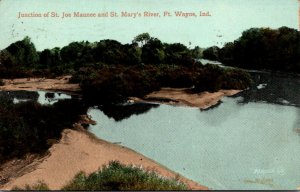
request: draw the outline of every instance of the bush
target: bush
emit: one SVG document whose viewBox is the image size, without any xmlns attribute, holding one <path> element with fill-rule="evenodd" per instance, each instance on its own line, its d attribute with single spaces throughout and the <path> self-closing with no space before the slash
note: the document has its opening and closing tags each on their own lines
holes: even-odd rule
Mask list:
<svg viewBox="0 0 300 192">
<path fill-rule="evenodd" d="M 156 173 L 152 172 L 147 172 L 139 168 L 131 166 L 127 166 L 123 165 L 116 161 L 112 161 L 114 162 L 110 162 L 108 166 L 104 166 L 102 169 L 97 172 L 87 175 L 82 172 L 76 175 L 74 179 L 61 190 L 109 190 L 186 190 L 187 188 L 184 184 L 175 179 L 168 179 L 160 177 Z"/>
<path fill-rule="evenodd" d="M 250 86 L 252 82 L 250 74 L 244 71 L 236 69 L 229 69 L 221 68 L 215 65 L 205 65 L 199 76 L 196 78 L 194 91 L 196 92 L 203 91 L 217 91 L 221 89 L 237 89 L 241 90 L 245 89 Z"/>
<path fill-rule="evenodd" d="M 23 188 L 17 187 L 13 187 L 12 189 L 13 191 L 24 190 L 28 191 L 35 190 L 42 191 L 46 190 L 50 190 L 47 184 L 41 181 L 40 181 L 36 184 L 31 186 L 29 185 L 25 185 L 25 187 Z"/>
<path fill-rule="evenodd" d="M 171 179 L 164 178 L 158 175 L 154 172 L 145 171 L 141 169 L 136 167 L 123 165 L 116 161 L 111 161 L 108 166 L 103 166 L 102 170 L 100 170 L 89 175 L 87 175 L 83 172 L 79 172 L 68 184 L 60 190 L 80 190 L 89 191 L 102 190 L 113 191 L 128 190 L 186 190 L 188 189 L 186 185 L 175 178 Z M 25 188 L 15 187 L 14 186 L 13 190 L 49 190 L 49 187 L 43 182 L 40 181 L 36 184 L 31 186 L 26 184 Z"/>
</svg>

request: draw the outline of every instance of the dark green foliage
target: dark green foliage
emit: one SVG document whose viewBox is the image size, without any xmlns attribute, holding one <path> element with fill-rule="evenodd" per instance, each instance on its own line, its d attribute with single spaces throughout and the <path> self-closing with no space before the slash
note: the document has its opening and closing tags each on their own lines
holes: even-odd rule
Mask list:
<svg viewBox="0 0 300 192">
<path fill-rule="evenodd" d="M 46 191 L 50 190 L 47 184 L 41 181 L 38 182 L 38 183 L 31 186 L 29 185 L 25 185 L 25 187 L 23 188 L 17 187 L 13 187 L 12 190 L 15 191 L 21 191 L 19 190 L 26 191 L 34 191 L 32 190 L 39 191 L 43 191 L 47 190 Z"/>
<path fill-rule="evenodd" d="M 82 172 L 78 173 L 72 181 L 61 189 L 64 190 L 119 190 L 187 190 L 187 188 L 184 184 L 180 182 L 175 179 L 169 179 L 160 177 L 156 173 L 152 172 L 145 172 L 144 170 L 131 166 L 126 166 L 119 163 L 119 162 L 114 161 L 110 162 L 108 166 L 104 166 L 102 169 L 97 172 L 87 175 Z"/>
<path fill-rule="evenodd" d="M 81 102 L 70 100 L 62 100 L 50 106 L 43 106 L 35 102 L 26 102 L 17 104 L 13 104 L 12 100 L 2 98 L 0 101 L 0 162 L 16 157 L 21 157 L 27 153 L 39 153 L 44 152 L 52 145 L 46 141 L 50 139 L 59 139 L 61 132 L 64 128 L 72 128 L 72 124 L 77 121 L 80 114 L 85 114 L 87 109 Z"/>
<path fill-rule="evenodd" d="M 142 49 L 135 44 L 126 44 L 122 46 L 123 52 L 123 59 L 122 63 L 126 65 L 136 65 L 141 64 L 141 61 Z"/>
<path fill-rule="evenodd" d="M 218 46 L 212 46 L 214 47 L 210 47 L 204 50 L 203 53 L 203 57 L 204 59 L 213 60 L 219 60 L 219 54 L 220 48 L 216 47 Z"/>
<path fill-rule="evenodd" d="M 39 57 L 40 61 L 39 63 L 41 68 L 51 68 L 61 64 L 62 62 L 62 60 L 60 54 L 60 48 L 56 47 L 58 48 L 51 49 L 53 50 L 46 49 L 41 52 Z"/>
<path fill-rule="evenodd" d="M 194 61 L 193 62 L 192 56 L 190 50 L 184 45 L 179 43 L 175 43 L 173 44 L 166 44 L 164 45 L 165 49 L 165 63 L 169 64 L 186 65 L 186 66 L 193 65 Z"/>
<path fill-rule="evenodd" d="M 100 61 L 107 64 L 121 64 L 123 54 L 122 51 L 122 44 L 119 42 L 114 40 L 110 40 L 108 39 L 106 40 L 101 40 L 97 45 L 95 49 L 95 59 L 98 61 Z"/>
<path fill-rule="evenodd" d="M 194 91 L 198 92 L 201 91 L 217 91 L 220 89 L 237 89 L 241 90 L 245 89 L 250 86 L 252 82 L 251 77 L 248 73 L 241 70 L 235 69 L 229 69 L 221 68 L 215 65 L 212 65 L 208 64 L 203 67 L 203 69 L 197 77 L 196 81 L 195 82 L 195 86 Z"/>
<path fill-rule="evenodd" d="M 38 54 L 36 51 L 34 44 L 31 41 L 29 37 L 25 37 L 23 40 L 13 43 L 5 49 L 5 50 L 9 52 L 13 59 L 14 65 L 16 65 L 22 67 L 34 67 L 37 63 L 39 59 Z"/>
<path fill-rule="evenodd" d="M 1 51 L 0 54 L 0 59 L 1 67 L 4 68 L 10 68 L 15 67 L 16 63 L 14 58 L 10 52 L 5 49 Z"/>
<path fill-rule="evenodd" d="M 300 72 L 300 32 L 296 30 L 285 27 L 281 27 L 281 28 L 274 30 L 267 28 L 253 28 L 243 32 L 242 36 L 237 40 L 232 43 L 228 43 L 221 49 L 220 54 L 220 60 L 225 64 L 244 68 L 257 69 L 263 69 L 278 70 L 294 72 Z"/>
<path fill-rule="evenodd" d="M 99 104 L 109 102 L 122 102 L 129 97 L 142 97 L 151 92 L 159 90 L 162 87 L 190 87 L 195 86 L 195 91 L 216 91 L 220 89 L 244 89 L 250 86 L 251 80 L 250 76 L 246 73 L 242 71 L 233 69 L 227 69 L 221 68 L 215 65 L 205 65 L 207 66 L 198 65 L 193 67 L 157 65 L 148 65 L 144 66 L 138 66 L 126 67 L 122 66 L 104 67 L 98 70 L 94 70 L 91 74 L 87 72 L 92 70 L 85 69 L 84 72 L 80 71 L 74 75 L 72 81 L 80 83 L 85 99 L 89 102 Z"/>
<path fill-rule="evenodd" d="M 121 164 L 117 161 L 111 161 L 108 166 L 105 166 L 100 170 L 89 175 L 87 175 L 83 172 L 79 172 L 68 184 L 60 190 L 92 191 L 96 191 L 103 190 L 110 191 L 133 190 L 188 190 L 187 186 L 176 178 L 172 179 L 164 178 L 158 175 L 154 172 L 146 171 L 132 166 L 128 166 Z M 31 186 L 27 185 L 23 188 L 15 187 L 11 190 L 50 190 L 46 183 L 40 181 L 36 184 Z"/>
<path fill-rule="evenodd" d="M 93 101 L 97 100 L 100 102 L 120 102 L 130 96 L 142 96 L 154 90 L 158 90 L 159 86 L 155 78 L 155 69 L 148 67 L 144 68 L 135 66 L 136 67 L 113 66 L 115 67 L 104 67 L 88 76 L 83 78 L 81 82 L 81 87 L 84 94 L 88 101 Z"/>
<path fill-rule="evenodd" d="M 141 43 L 141 47 L 147 43 L 151 38 L 149 34 L 150 33 L 143 33 L 138 35 L 134 38 L 133 43 Z"/>
<path fill-rule="evenodd" d="M 200 59 L 203 58 L 203 49 L 198 46 L 195 47 L 195 48 L 191 50 L 191 52 L 192 58 L 196 59 Z"/>
<path fill-rule="evenodd" d="M 27 37 L 20 41 L 13 43 L 5 49 L 0 52 L 0 77 L 5 78 L 11 78 L 37 76 L 46 76 L 50 77 L 71 74 L 81 68 L 92 68 L 96 69 L 103 65 L 123 65 L 130 66 L 146 64 L 152 64 L 159 65 L 163 64 L 170 65 L 180 65 L 191 66 L 195 64 L 193 56 L 199 54 L 199 49 L 193 50 L 193 54 L 185 45 L 178 43 L 171 44 L 163 43 L 158 39 L 151 37 L 148 33 L 144 33 L 135 37 L 135 38 L 131 44 L 122 44 L 117 41 L 108 39 L 97 42 L 91 43 L 87 41 L 77 42 L 73 42 L 68 45 L 61 48 L 46 49 L 40 52 L 36 52 L 35 48 L 29 37 Z M 139 47 L 139 42 L 143 46 Z"/>
<path fill-rule="evenodd" d="M 142 48 L 142 62 L 146 64 L 160 64 L 164 62 L 165 56 L 164 48 L 163 44 L 159 39 L 155 38 L 151 38 Z"/>
<path fill-rule="evenodd" d="M 89 46 L 89 42 L 72 42 L 67 46 L 63 47 L 60 52 L 61 57 L 63 62 L 66 64 L 73 64 L 80 61 L 85 55 L 85 53 L 87 50 Z"/>
</svg>

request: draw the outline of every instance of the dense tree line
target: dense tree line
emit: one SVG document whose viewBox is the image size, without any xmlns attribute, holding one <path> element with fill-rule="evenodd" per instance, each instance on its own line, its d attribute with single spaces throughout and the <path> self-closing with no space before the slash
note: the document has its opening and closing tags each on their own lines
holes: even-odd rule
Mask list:
<svg viewBox="0 0 300 192">
<path fill-rule="evenodd" d="M 159 39 L 152 37 L 146 32 L 135 37 L 131 44 L 123 44 L 117 41 L 108 39 L 97 42 L 91 43 L 87 41 L 77 42 L 73 42 L 66 46 L 61 48 L 46 49 L 40 52 L 36 50 L 34 44 L 27 37 L 20 41 L 13 43 L 1 52 L 0 63 L 0 76 L 10 78 L 24 76 L 55 76 L 65 74 L 73 74 L 72 82 L 80 83 L 84 94 L 88 97 L 94 96 L 105 100 L 117 101 L 125 99 L 130 96 L 137 96 L 141 97 L 150 92 L 158 89 L 163 86 L 176 87 L 190 87 L 195 86 L 195 90 L 204 90 L 215 91 L 222 88 L 243 89 L 247 87 L 250 82 L 250 78 L 240 71 L 232 73 L 218 67 L 203 66 L 200 62 L 195 59 L 203 55 L 209 55 L 211 59 L 215 59 L 216 46 L 212 48 L 214 54 L 210 55 L 208 50 L 203 51 L 199 46 L 191 49 L 180 43 L 163 43 Z M 241 78 L 241 82 L 236 78 Z"/>
<path fill-rule="evenodd" d="M 134 65 L 149 64 L 153 65 L 162 64 L 172 64 L 193 65 L 195 62 L 192 55 L 197 56 L 197 48 L 190 50 L 184 45 L 179 43 L 169 44 L 161 42 L 159 39 L 151 37 L 148 33 L 144 33 L 135 37 L 131 44 L 122 44 L 117 41 L 108 39 L 97 42 L 91 43 L 87 41 L 77 42 L 73 42 L 68 45 L 61 48 L 56 47 L 52 49 L 46 49 L 42 51 L 37 51 L 33 43 L 31 42 L 29 37 L 26 37 L 22 40 L 13 43 L 0 52 L 0 76 L 4 77 L 35 76 L 37 75 L 46 76 L 50 74 L 57 75 L 61 75 L 65 73 L 70 73 L 82 67 L 91 66 L 97 66 L 102 64 L 111 65 L 120 64 L 130 66 Z"/>
<path fill-rule="evenodd" d="M 293 72 L 300 72 L 300 32 L 294 29 L 289 28 L 285 27 L 282 27 L 278 29 L 262 28 L 252 28 L 243 32 L 241 37 L 233 42 L 227 43 L 222 49 L 218 49 L 213 47 L 209 48 L 204 51 L 204 56 L 210 59 L 215 59 L 220 61 L 227 65 L 251 69 L 263 69 L 284 71 Z"/>
</svg>

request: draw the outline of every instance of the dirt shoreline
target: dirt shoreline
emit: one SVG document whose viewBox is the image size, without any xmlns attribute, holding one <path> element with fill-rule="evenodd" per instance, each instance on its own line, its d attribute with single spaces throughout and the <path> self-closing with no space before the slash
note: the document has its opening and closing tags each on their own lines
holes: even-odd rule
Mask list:
<svg viewBox="0 0 300 192">
<path fill-rule="evenodd" d="M 15 186 L 21 187 L 27 184 L 31 185 L 35 184 L 39 181 L 43 181 L 48 184 L 49 188 L 52 190 L 57 190 L 67 184 L 79 171 L 83 171 L 87 173 L 91 173 L 108 164 L 109 161 L 116 160 L 124 164 L 129 165 L 131 164 L 137 166 L 144 168 L 142 169 L 154 171 L 160 175 L 169 178 L 175 178 L 176 176 L 190 188 L 194 190 L 207 190 L 208 188 L 203 186 L 176 173 L 146 157 L 132 150 L 125 147 L 102 140 L 85 131 L 66 129 L 62 132 L 62 137 L 59 143 L 53 145 L 49 150 L 49 154 L 42 158 L 38 158 L 31 163 L 34 167 L 27 165 L 31 170 L 21 176 L 12 179 L 7 183 L 1 187 L 1 190 L 10 190 Z"/>
<path fill-rule="evenodd" d="M 144 97 L 143 99 L 135 97 L 131 97 L 129 101 L 132 102 L 154 102 L 173 105 L 181 105 L 193 107 L 197 107 L 201 109 L 206 109 L 212 106 L 217 104 L 224 96 L 231 96 L 236 94 L 242 91 L 243 90 L 220 90 L 216 92 L 208 92 L 192 93 L 191 89 L 189 88 L 161 88 L 160 90 L 149 94 Z"/>
<path fill-rule="evenodd" d="M 47 183 L 51 189 L 58 190 L 63 186 L 80 171 L 88 173 L 94 172 L 110 161 L 117 160 L 124 164 L 133 164 L 137 166 L 141 166 L 147 170 L 152 170 L 165 177 L 174 178 L 180 174 L 174 172 L 154 161 L 128 148 L 99 139 L 94 136 L 90 133 L 80 128 L 78 130 L 64 129 L 61 140 L 50 148 L 46 156 L 30 156 L 20 160 L 15 160 L 8 162 L 7 166 L 6 175 L 10 180 L 3 185 L 0 184 L 0 189 L 4 190 L 8 190 L 15 186 L 23 187 L 26 184 L 35 184 L 41 180 Z M 163 88 L 159 91 L 151 93 L 143 98 L 130 98 L 130 102 L 153 102 L 175 105 L 183 105 L 205 109 L 218 103 L 222 97 L 237 94 L 241 90 L 222 90 L 212 93 L 207 92 L 197 93 L 192 93 L 190 89 L 168 88 Z M 9 79 L 4 79 L 5 86 L 0 86 L 0 90 L 12 91 L 17 90 L 37 91 L 37 90 L 60 91 L 67 92 L 75 94 L 80 93 L 80 89 L 79 84 L 70 84 L 69 80 L 72 76 L 65 76 L 54 79 L 37 78 Z M 208 188 L 200 185 L 192 180 L 179 176 L 180 180 L 187 184 L 188 187 L 195 190 L 207 190 Z M 16 174 L 12 174 L 8 172 L 16 172 Z"/>
<path fill-rule="evenodd" d="M 224 96 L 231 96 L 238 93 L 243 90 L 220 90 L 216 92 L 207 92 L 193 93 L 190 88 L 161 88 L 161 90 L 151 93 L 147 95 L 143 98 L 131 97 L 129 99 L 130 102 L 152 102 L 168 104 L 175 105 L 183 105 L 193 107 L 197 107 L 203 109 L 205 109 L 217 104 Z M 0 86 L 0 90 L 5 91 L 14 91 L 18 90 L 35 91 L 41 90 L 54 91 L 60 91 L 72 94 L 78 94 L 81 90 L 79 84 L 75 84 L 69 83 L 71 76 L 62 76 L 54 79 L 40 78 L 31 78 L 9 79 L 3 79 L 5 85 Z"/>
<path fill-rule="evenodd" d="M 62 76 L 54 79 L 42 78 L 27 78 L 7 79 L 3 79 L 4 85 L 0 86 L 0 90 L 5 91 L 15 91 L 19 90 L 32 91 L 44 90 L 53 91 L 59 91 L 71 93 L 77 93 L 81 91 L 79 84 L 75 84 L 69 83 L 71 76 Z"/>
</svg>

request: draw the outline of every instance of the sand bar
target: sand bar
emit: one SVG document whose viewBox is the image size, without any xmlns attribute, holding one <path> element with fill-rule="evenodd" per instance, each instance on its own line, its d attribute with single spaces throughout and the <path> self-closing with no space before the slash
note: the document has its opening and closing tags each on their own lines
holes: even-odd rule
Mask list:
<svg viewBox="0 0 300 192">
<path fill-rule="evenodd" d="M 117 160 L 124 164 L 132 164 L 136 166 L 142 166 L 143 169 L 157 172 L 159 175 L 170 178 L 175 178 L 178 174 L 142 155 L 128 148 L 99 139 L 96 138 L 91 134 L 85 131 L 65 129 L 62 134 L 62 138 L 58 143 L 53 145 L 49 150 L 49 154 L 42 158 L 37 159 L 38 162 L 33 161 L 35 168 L 30 170 L 29 172 L 19 177 L 11 179 L 8 183 L 0 187 L 3 190 L 9 190 L 15 186 L 23 186 L 27 184 L 35 184 L 39 181 L 44 181 L 53 190 L 57 190 L 64 186 L 69 181 L 80 171 L 83 171 L 87 173 L 91 173 L 97 170 L 104 165 L 107 165 L 109 161 Z M 186 183 L 189 188 L 196 190 L 206 190 L 207 188 L 193 181 L 180 176 L 178 177 L 182 182 Z"/>
</svg>

